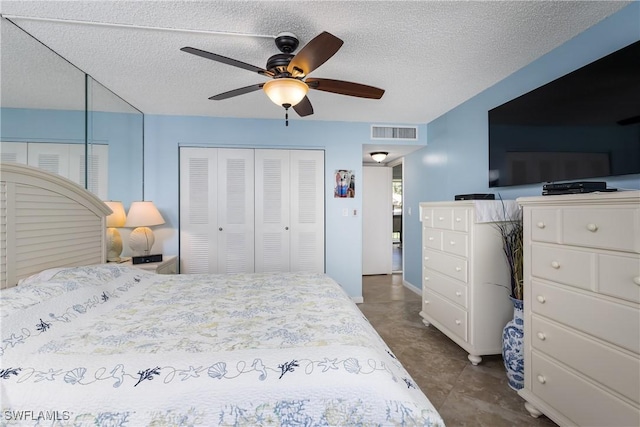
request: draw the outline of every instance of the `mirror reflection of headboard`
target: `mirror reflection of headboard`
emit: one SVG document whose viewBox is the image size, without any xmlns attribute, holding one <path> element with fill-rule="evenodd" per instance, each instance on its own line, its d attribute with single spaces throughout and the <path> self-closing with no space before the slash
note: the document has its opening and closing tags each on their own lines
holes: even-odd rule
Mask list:
<svg viewBox="0 0 640 427">
<path fill-rule="evenodd" d="M 88 265 L 106 262 L 105 231 L 105 217 L 112 212 L 103 202 L 94 195 L 73 182 L 58 175 L 46 172 L 41 169 L 15 163 L 0 163 L 0 289 L 15 286 L 19 280 L 49 268 Z"/>
<path fill-rule="evenodd" d="M 0 51 L 1 75 L 0 86 L 0 125 L 1 161 L 23 163 L 61 174 L 91 191 L 103 200 L 120 200 L 127 206 L 133 201 L 143 199 L 142 167 L 143 157 L 143 114 L 135 108 L 30 35 L 13 22 L 3 17 L 0 21 L 0 32 L 2 43 Z"/>
</svg>

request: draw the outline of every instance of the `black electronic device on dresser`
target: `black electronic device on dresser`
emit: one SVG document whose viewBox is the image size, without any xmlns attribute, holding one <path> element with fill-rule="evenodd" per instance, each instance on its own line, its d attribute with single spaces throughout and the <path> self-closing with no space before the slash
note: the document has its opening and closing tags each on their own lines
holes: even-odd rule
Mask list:
<svg viewBox="0 0 640 427">
<path fill-rule="evenodd" d="M 455 195 L 453 200 L 495 200 L 495 195 L 491 193 L 486 194 L 482 193 L 475 193 L 471 194 L 467 194 Z"/>
<path fill-rule="evenodd" d="M 607 188 L 606 182 L 600 181 L 582 181 L 578 182 L 554 183 L 547 183 L 543 185 L 542 195 L 551 195 L 574 194 L 597 192 L 605 192 L 618 191 L 614 188 Z"/>
</svg>

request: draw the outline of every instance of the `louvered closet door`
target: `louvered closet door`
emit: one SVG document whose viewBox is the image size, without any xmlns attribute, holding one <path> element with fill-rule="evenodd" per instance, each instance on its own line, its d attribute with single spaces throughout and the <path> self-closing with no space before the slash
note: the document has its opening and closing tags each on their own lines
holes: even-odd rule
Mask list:
<svg viewBox="0 0 640 427">
<path fill-rule="evenodd" d="M 0 162 L 11 162 L 16 163 L 27 164 L 27 142 L 0 142 Z"/>
<path fill-rule="evenodd" d="M 246 149 L 218 149 L 218 251 L 218 272 L 223 273 L 254 272 L 254 150 Z"/>
<path fill-rule="evenodd" d="M 218 226 L 217 222 L 217 150 L 208 148 L 180 148 L 180 273 L 216 273 L 218 268 L 217 249 Z"/>
<path fill-rule="evenodd" d="M 291 221 L 290 229 L 291 259 L 290 271 L 302 271 L 325 272 L 324 223 L 324 151 L 316 150 L 290 150 L 290 183 L 291 205 L 290 209 Z"/>
<path fill-rule="evenodd" d="M 290 152 L 286 150 L 256 150 L 255 155 L 255 179 L 255 219 L 256 223 L 255 244 L 255 272 L 285 272 L 290 271 L 290 213 Z"/>
<path fill-rule="evenodd" d="M 88 162 L 85 162 L 85 146 L 75 144 L 71 147 L 70 154 L 70 179 L 78 183 L 103 200 L 108 200 L 108 144 L 98 144 L 94 143 L 89 145 L 89 153 Z M 88 166 L 88 184 L 85 183 L 85 171 Z"/>
<path fill-rule="evenodd" d="M 40 168 L 46 171 L 60 175 L 68 179 L 71 179 L 69 172 L 69 144 L 47 143 L 28 143 L 28 165 Z"/>
</svg>

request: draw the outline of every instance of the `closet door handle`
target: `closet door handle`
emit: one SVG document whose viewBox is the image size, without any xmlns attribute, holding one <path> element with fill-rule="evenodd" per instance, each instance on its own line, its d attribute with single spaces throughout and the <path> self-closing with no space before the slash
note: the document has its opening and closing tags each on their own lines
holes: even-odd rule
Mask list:
<svg viewBox="0 0 640 427">
<path fill-rule="evenodd" d="M 289 227 L 287 226 L 286 225 L 285 230 L 289 230 Z"/>
<path fill-rule="evenodd" d="M 223 231 L 223 228 L 221 227 L 219 227 L 219 231 Z"/>
</svg>

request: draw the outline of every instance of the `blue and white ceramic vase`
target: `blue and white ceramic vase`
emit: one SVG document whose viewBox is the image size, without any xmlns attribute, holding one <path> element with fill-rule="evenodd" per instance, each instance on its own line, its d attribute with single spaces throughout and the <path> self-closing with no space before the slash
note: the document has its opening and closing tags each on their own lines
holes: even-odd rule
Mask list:
<svg viewBox="0 0 640 427">
<path fill-rule="evenodd" d="M 508 380 L 508 385 L 513 389 L 517 391 L 524 387 L 524 360 L 523 355 L 524 339 L 523 322 L 523 301 L 518 299 L 510 298 L 514 306 L 514 314 L 513 319 L 508 322 L 503 330 L 503 341 L 502 354 Z"/>
</svg>

